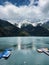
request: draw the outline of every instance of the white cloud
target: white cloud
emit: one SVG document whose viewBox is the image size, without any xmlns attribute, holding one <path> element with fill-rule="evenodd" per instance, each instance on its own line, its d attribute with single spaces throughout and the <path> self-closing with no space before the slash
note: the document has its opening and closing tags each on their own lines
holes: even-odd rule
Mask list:
<svg viewBox="0 0 49 65">
<path fill-rule="evenodd" d="M 34 1 L 35 0 L 29 0 L 30 2 L 29 6 L 32 6 Z"/>
<path fill-rule="evenodd" d="M 15 22 L 21 22 L 25 20 L 27 20 L 31 22 L 33 22 L 37 21 L 40 22 L 38 20 L 40 19 L 41 20 L 48 19 L 49 17 L 49 0 L 39 0 L 39 4 L 36 8 L 33 4 L 32 6 L 33 0 L 29 0 L 32 2 L 28 5 L 30 6 L 23 6 L 17 7 L 17 6 L 12 4 L 8 2 L 5 2 L 4 5 L 0 5 L 0 19 L 4 19 L 14 23 Z"/>
</svg>

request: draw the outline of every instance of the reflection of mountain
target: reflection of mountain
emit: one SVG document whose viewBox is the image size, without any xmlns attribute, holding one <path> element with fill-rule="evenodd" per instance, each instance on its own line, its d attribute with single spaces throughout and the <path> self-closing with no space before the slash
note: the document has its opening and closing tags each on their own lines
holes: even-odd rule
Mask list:
<svg viewBox="0 0 49 65">
<path fill-rule="evenodd" d="M 0 36 L 18 36 L 19 32 L 19 28 L 17 27 L 16 27 L 7 21 L 3 20 L 0 19 Z"/>
<path fill-rule="evenodd" d="M 33 44 L 31 43 L 27 44 L 21 44 L 21 49 L 32 49 L 33 48 Z"/>
<path fill-rule="evenodd" d="M 0 37 L 5 36 L 49 36 L 49 29 L 48 31 L 49 27 L 46 28 L 46 26 L 49 22 L 48 21 L 46 25 L 45 23 L 43 24 L 39 23 L 37 24 L 38 25 L 34 24 L 34 27 L 32 23 L 30 24 L 31 23 L 26 24 L 28 23 L 23 23 L 21 26 L 21 28 L 19 28 L 16 26 L 12 24 L 7 21 L 3 20 L 0 19 Z M 44 27 L 44 25 L 45 25 L 45 26 Z"/>
</svg>

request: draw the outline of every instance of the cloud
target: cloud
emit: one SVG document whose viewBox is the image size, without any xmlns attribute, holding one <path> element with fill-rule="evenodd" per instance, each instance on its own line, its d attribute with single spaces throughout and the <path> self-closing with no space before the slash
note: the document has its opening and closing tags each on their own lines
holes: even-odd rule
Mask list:
<svg viewBox="0 0 49 65">
<path fill-rule="evenodd" d="M 33 3 L 34 0 L 30 0 L 30 4 L 27 6 L 28 5 L 17 7 L 19 6 L 13 5 L 13 4 L 9 2 L 5 2 L 4 5 L 0 5 L 0 19 L 8 20 L 9 21 L 13 23 L 17 22 L 21 22 L 25 20 L 32 22 L 37 22 L 38 21 L 39 23 L 39 20 L 44 20 L 49 18 L 49 0 L 39 0 L 38 6 L 34 6 Z"/>
</svg>

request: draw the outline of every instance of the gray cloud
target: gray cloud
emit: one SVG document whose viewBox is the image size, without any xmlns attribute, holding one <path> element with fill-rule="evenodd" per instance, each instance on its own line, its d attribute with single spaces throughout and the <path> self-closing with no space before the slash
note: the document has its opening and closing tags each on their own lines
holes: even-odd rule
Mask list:
<svg viewBox="0 0 49 65">
<path fill-rule="evenodd" d="M 49 18 L 49 0 L 39 0 L 39 4 L 36 8 L 33 4 L 33 0 L 30 0 L 30 4 L 27 6 L 22 6 L 18 7 L 8 2 L 5 3 L 5 5 L 0 5 L 0 18 L 3 19 L 7 20 L 13 23 L 17 22 L 21 22 L 25 20 L 32 22 L 37 22 L 38 21 L 39 23 L 39 20 L 44 20 Z"/>
</svg>

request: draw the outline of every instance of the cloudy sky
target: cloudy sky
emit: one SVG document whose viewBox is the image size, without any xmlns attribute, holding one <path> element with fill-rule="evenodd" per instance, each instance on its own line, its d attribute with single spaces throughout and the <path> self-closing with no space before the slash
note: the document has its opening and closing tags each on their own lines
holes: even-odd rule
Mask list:
<svg viewBox="0 0 49 65">
<path fill-rule="evenodd" d="M 49 0 L 0 0 L 0 19 L 8 20 L 9 21 L 13 23 L 18 22 L 22 22 L 26 20 L 30 22 L 37 22 L 42 21 L 42 22 L 48 19 L 49 19 Z"/>
</svg>

